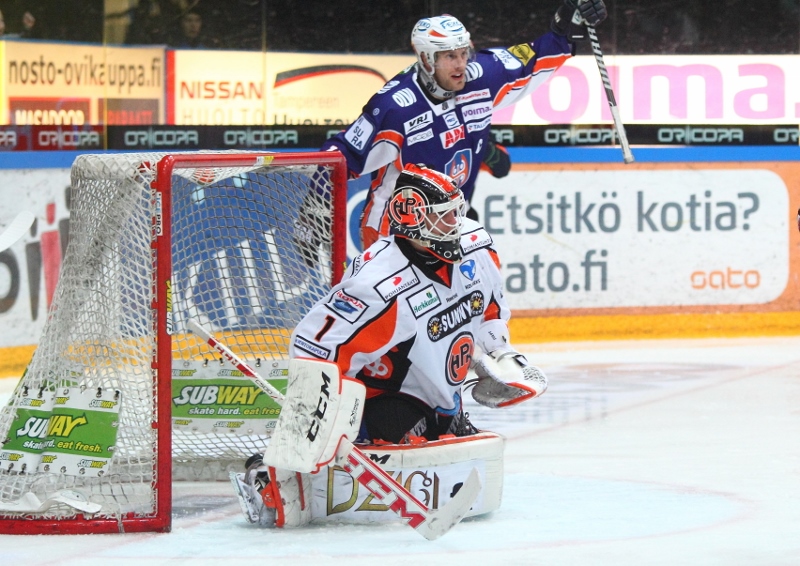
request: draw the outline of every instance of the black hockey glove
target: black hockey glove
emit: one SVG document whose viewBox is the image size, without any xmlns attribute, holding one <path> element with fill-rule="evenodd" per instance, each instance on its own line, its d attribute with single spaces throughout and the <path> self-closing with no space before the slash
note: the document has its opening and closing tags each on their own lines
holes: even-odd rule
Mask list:
<svg viewBox="0 0 800 566">
<path fill-rule="evenodd" d="M 510 156 L 503 146 L 497 144 L 491 140 L 488 140 L 487 149 L 484 157 L 483 162 L 493 177 L 500 178 L 504 177 L 509 173 L 511 166 Z"/>
<path fill-rule="evenodd" d="M 595 26 L 604 21 L 607 17 L 607 9 L 603 0 L 585 0 L 578 5 L 578 9 L 584 22 L 585 23 L 591 26 Z"/>
<path fill-rule="evenodd" d="M 578 5 L 578 0 L 564 0 L 563 4 L 559 7 L 551 22 L 551 28 L 554 33 L 567 37 L 572 42 L 588 39 L 585 24 L 595 26 L 605 20 L 607 16 L 607 10 L 603 0 L 585 0 Z"/>
</svg>

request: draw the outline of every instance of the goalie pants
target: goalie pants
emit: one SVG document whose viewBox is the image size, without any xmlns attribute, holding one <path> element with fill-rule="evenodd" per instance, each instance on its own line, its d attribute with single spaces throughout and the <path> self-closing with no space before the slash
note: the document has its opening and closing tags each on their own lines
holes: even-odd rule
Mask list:
<svg viewBox="0 0 800 566">
<path fill-rule="evenodd" d="M 428 406 L 412 397 L 397 393 L 384 393 L 366 400 L 360 432 L 359 440 L 372 442 L 383 441 L 396 444 L 402 442 L 407 435 L 423 437 L 428 440 L 437 440 L 441 434 L 455 433 L 450 430 L 455 417 L 438 413 Z"/>
</svg>

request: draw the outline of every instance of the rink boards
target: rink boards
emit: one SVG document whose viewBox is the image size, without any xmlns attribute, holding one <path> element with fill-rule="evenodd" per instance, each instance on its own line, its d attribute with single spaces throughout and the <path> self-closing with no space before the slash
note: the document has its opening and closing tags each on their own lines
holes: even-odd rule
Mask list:
<svg viewBox="0 0 800 566">
<path fill-rule="evenodd" d="M 500 252 L 506 284 L 505 292 L 514 313 L 512 336 L 516 342 L 592 339 L 790 334 L 800 333 L 800 238 L 795 221 L 800 198 L 800 151 L 797 146 L 756 146 L 748 147 L 703 147 L 633 148 L 636 163 L 624 165 L 618 148 L 509 148 L 514 165 L 508 177 L 499 180 L 482 173 L 472 202 Z M 22 152 L 14 154 L 0 153 L 0 197 L 12 205 L 0 211 L 0 226 L 6 226 L 21 209 L 31 210 L 39 220 L 33 229 L 0 257 L 1 375 L 19 375 L 34 349 L 42 330 L 48 303 L 47 280 L 57 276 L 69 219 L 69 168 L 76 152 Z M 348 256 L 357 255 L 357 220 L 366 192 L 364 181 L 350 181 L 348 200 L 349 225 Z"/>
</svg>

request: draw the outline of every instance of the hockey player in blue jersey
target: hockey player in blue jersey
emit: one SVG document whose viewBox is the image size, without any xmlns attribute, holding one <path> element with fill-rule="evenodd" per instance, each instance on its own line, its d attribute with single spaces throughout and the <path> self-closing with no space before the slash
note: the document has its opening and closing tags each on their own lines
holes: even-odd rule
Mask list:
<svg viewBox="0 0 800 566">
<path fill-rule="evenodd" d="M 603 0 L 564 0 L 551 21 L 551 31 L 536 40 L 508 47 L 492 48 L 474 53 L 469 33 L 459 20 L 449 15 L 421 19 L 413 28 L 410 39 L 418 61 L 388 81 L 366 104 L 361 115 L 346 129 L 326 142 L 321 149 L 341 151 L 346 158 L 351 176 L 371 175 L 372 181 L 361 222 L 361 243 L 365 249 L 379 237 L 389 233 L 387 204 L 399 173 L 408 163 L 425 163 L 455 179 L 469 203 L 479 171 L 489 149 L 490 127 L 493 112 L 520 100 L 546 81 L 574 52 L 575 42 L 585 38 L 585 23 L 596 25 L 606 18 L 607 12 Z"/>
</svg>

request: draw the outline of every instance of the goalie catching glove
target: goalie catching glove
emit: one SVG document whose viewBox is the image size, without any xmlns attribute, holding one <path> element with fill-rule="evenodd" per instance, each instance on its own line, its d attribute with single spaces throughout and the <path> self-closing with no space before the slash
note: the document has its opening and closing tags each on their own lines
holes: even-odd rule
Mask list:
<svg viewBox="0 0 800 566">
<path fill-rule="evenodd" d="M 481 357 L 473 364 L 473 368 L 478 377 L 472 389 L 472 396 L 479 404 L 492 408 L 499 408 L 514 405 L 541 395 L 547 390 L 547 378 L 540 368 L 529 364 L 525 356 L 511 349 L 498 349 Z"/>
</svg>

